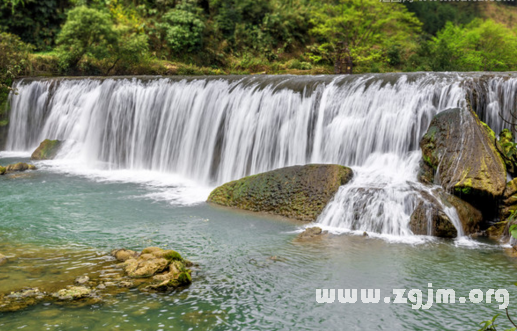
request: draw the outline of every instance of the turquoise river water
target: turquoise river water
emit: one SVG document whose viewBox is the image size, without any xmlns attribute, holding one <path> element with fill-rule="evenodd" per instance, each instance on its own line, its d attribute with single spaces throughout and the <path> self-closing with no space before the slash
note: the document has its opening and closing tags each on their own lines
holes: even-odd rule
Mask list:
<svg viewBox="0 0 517 331">
<path fill-rule="evenodd" d="M 350 235 L 336 235 L 327 240 L 301 242 L 294 240 L 303 225 L 291 221 L 215 207 L 201 202 L 191 204 L 175 203 L 152 195 L 158 189 L 148 185 L 66 172 L 52 162 L 36 162 L 39 171 L 27 172 L 17 178 L 1 175 L 0 232 L 0 252 L 12 258 L 10 262 L 0 268 L 0 291 L 6 291 L 45 282 L 57 281 L 56 274 L 64 276 L 103 258 L 111 249 L 123 247 L 138 250 L 148 246 L 172 247 L 189 259 L 199 264 L 193 275 L 193 283 L 188 289 L 168 294 L 144 294 L 135 289 L 94 306 L 75 307 L 46 303 L 13 313 L 0 313 L 0 330 L 309 330 L 474 330 L 478 324 L 499 312 L 497 303 L 434 304 L 429 310 L 413 310 L 410 304 L 361 303 L 349 304 L 320 304 L 315 301 L 316 288 L 381 289 L 381 297 L 389 296 L 393 288 L 420 289 L 426 294 L 430 282 L 434 288 L 454 288 L 457 296 L 467 296 L 471 289 L 507 288 L 510 294 L 510 312 L 516 312 L 517 289 L 513 284 L 517 279 L 517 263 L 503 254 L 503 248 L 496 242 L 470 240 L 463 244 L 454 241 L 425 239 L 412 242 L 399 242 L 386 238 L 374 238 Z M 0 157 L 0 165 L 29 160 L 26 155 L 3 153 Z"/>
</svg>

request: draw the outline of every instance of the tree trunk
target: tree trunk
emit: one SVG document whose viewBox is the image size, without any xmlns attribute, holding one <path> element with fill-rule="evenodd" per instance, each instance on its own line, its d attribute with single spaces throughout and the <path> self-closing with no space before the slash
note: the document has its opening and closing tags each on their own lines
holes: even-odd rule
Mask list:
<svg viewBox="0 0 517 331">
<path fill-rule="evenodd" d="M 353 74 L 353 63 L 348 46 L 348 43 L 344 42 L 339 42 L 336 47 L 336 54 L 334 66 L 334 74 Z"/>
</svg>

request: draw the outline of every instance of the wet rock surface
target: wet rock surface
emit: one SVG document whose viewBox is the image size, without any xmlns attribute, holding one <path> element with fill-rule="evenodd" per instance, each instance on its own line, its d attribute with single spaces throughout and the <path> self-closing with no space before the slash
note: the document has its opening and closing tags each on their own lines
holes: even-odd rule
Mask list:
<svg viewBox="0 0 517 331">
<path fill-rule="evenodd" d="M 8 261 L 7 257 L 4 255 L 0 253 L 0 266 L 1 266 L 7 263 Z"/>
<path fill-rule="evenodd" d="M 296 237 L 299 240 L 307 240 L 311 239 L 320 238 L 328 234 L 328 231 L 324 231 L 319 227 L 311 227 L 306 229 Z"/>
<path fill-rule="evenodd" d="M 68 281 L 64 279 L 57 280 L 59 272 L 56 272 L 56 282 L 34 287 L 23 287 L 19 289 L 14 289 L 4 293 L 0 293 L 0 312 L 10 312 L 17 311 L 42 302 L 53 302 L 57 304 L 62 304 L 78 306 L 86 306 L 104 302 L 114 295 L 136 288 L 143 292 L 167 292 L 190 285 L 192 281 L 190 268 L 192 263 L 182 258 L 180 254 L 172 250 L 166 250 L 156 247 L 149 247 L 140 253 L 123 249 L 113 251 L 110 258 L 106 257 L 100 260 L 98 265 L 89 269 L 90 273 L 81 275 L 70 279 L 67 275 Z M 41 270 L 41 275 L 51 273 L 53 269 L 51 265 Z M 32 276 L 38 276 L 39 266 L 29 270 Z M 26 257 L 18 256 L 14 259 L 26 259 Z"/>
<path fill-rule="evenodd" d="M 428 235 L 445 238 L 454 238 L 458 236 L 458 232 L 456 227 L 445 209 L 454 209 L 458 218 L 459 224 L 462 228 L 466 236 L 478 232 L 483 221 L 483 217 L 480 211 L 475 208 L 470 204 L 453 195 L 446 193 L 443 189 L 436 188 L 429 192 L 421 191 L 419 201 L 411 216 L 409 225 L 412 232 L 417 235 Z"/>
<path fill-rule="evenodd" d="M 40 143 L 39 147 L 33 152 L 31 156 L 31 160 L 50 160 L 54 159 L 57 155 L 62 146 L 62 142 L 58 140 L 51 140 L 47 139 Z"/>
<path fill-rule="evenodd" d="M 433 177 L 435 184 L 440 184 L 446 191 L 454 194 L 477 207 L 486 214 L 492 214 L 497 201 L 504 193 L 506 182 L 506 167 L 496 147 L 497 142 L 494 132 L 475 115 L 470 109 L 462 108 L 454 108 L 442 112 L 435 116 L 420 143 L 423 155 L 423 160 L 428 167 L 422 169 L 420 177 L 424 182 Z"/>
<path fill-rule="evenodd" d="M 341 185 L 348 183 L 353 177 L 352 169 L 338 165 L 321 165 L 313 164 L 311 165 L 287 167 L 251 176 L 227 183 L 213 190 L 208 199 L 209 202 L 225 206 L 258 212 L 265 212 L 305 221 L 314 221 L 332 198 Z"/>
<path fill-rule="evenodd" d="M 37 169 L 34 165 L 25 163 L 23 162 L 19 162 L 19 163 L 7 165 L 6 167 L 0 166 L 0 175 L 4 175 L 17 172 L 23 172 L 27 170 L 37 170 Z"/>
</svg>

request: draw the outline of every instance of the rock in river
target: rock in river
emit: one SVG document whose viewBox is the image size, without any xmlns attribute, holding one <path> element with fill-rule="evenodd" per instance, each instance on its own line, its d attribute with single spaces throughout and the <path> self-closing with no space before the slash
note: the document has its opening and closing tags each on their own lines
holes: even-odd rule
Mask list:
<svg viewBox="0 0 517 331">
<path fill-rule="evenodd" d="M 447 207 L 452 213 L 453 207 L 465 235 L 473 234 L 478 231 L 483 220 L 481 212 L 468 203 L 455 196 L 448 194 L 441 189 L 435 189 L 432 195 L 425 192 L 421 192 L 421 197 L 417 206 L 411 215 L 409 225 L 412 232 L 417 235 L 430 235 L 445 238 L 454 238 L 458 236 L 458 231 L 450 217 L 446 212 Z"/>
<path fill-rule="evenodd" d="M 287 167 L 251 176 L 227 183 L 213 190 L 209 197 L 208 202 L 230 207 L 234 207 L 257 212 L 265 212 L 305 221 L 314 221 L 332 198 L 341 185 L 348 183 L 354 175 L 351 169 L 340 165 L 321 165 L 314 164 L 310 165 Z"/>
<path fill-rule="evenodd" d="M 505 165 L 496 147 L 496 140 L 494 132 L 485 124 L 469 109 L 463 108 L 455 108 L 441 112 L 434 117 L 427 132 L 420 142 L 424 161 L 434 173 L 430 178 L 435 178 L 435 184 L 440 184 L 446 191 L 454 194 L 471 203 L 486 212 L 493 212 L 496 200 L 502 196 L 506 186 L 506 170 Z"/>
<path fill-rule="evenodd" d="M 7 257 L 0 253 L 0 266 L 1 266 L 7 263 L 8 261 Z"/>
<path fill-rule="evenodd" d="M 16 172 L 22 172 L 28 170 L 36 170 L 36 167 L 33 165 L 21 162 L 17 163 L 8 165 L 5 169 L 6 169 L 5 173 Z"/>
<path fill-rule="evenodd" d="M 58 140 L 51 140 L 47 139 L 42 142 L 41 143 L 37 149 L 35 150 L 31 156 L 32 161 L 33 160 L 49 160 L 54 159 L 57 155 L 62 145 L 62 142 Z"/>
</svg>

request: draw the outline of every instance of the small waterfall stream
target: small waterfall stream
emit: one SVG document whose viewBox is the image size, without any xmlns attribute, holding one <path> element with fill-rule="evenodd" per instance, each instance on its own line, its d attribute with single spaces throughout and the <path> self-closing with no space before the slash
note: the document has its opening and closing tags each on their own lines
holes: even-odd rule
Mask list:
<svg viewBox="0 0 517 331">
<path fill-rule="evenodd" d="M 251 174 L 291 165 L 313 163 L 336 163 L 352 167 L 357 175 L 350 184 L 342 187 L 318 220 L 324 226 L 399 235 L 411 235 L 408 224 L 419 190 L 426 189 L 416 181 L 420 153 L 418 143 L 435 114 L 448 108 L 466 105 L 466 97 L 474 100 L 477 113 L 498 133 L 504 125 L 498 113 L 507 114 L 515 105 L 516 78 L 510 74 L 486 77 L 481 74 L 437 73 L 432 74 L 417 73 L 413 74 L 375 74 L 348 76 L 323 76 L 319 77 L 273 76 L 186 77 L 170 78 L 50 79 L 20 80 L 16 85 L 19 94 L 11 96 L 11 115 L 7 149 L 11 151 L 32 151 L 44 138 L 66 140 L 66 145 L 58 157 L 63 160 L 76 160 L 86 167 L 118 171 L 122 170 L 147 171 L 177 175 L 204 185 L 213 186 Z"/>
</svg>

